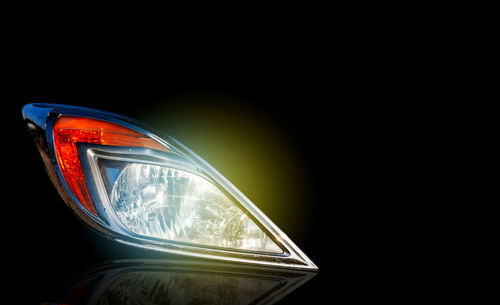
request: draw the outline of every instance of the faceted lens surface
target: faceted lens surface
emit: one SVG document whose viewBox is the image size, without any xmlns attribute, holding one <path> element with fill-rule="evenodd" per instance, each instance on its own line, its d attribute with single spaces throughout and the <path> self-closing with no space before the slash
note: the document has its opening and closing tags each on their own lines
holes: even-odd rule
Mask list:
<svg viewBox="0 0 500 305">
<path fill-rule="evenodd" d="M 125 168 L 116 181 L 111 192 L 111 204 L 120 220 L 128 229 L 137 234 L 145 236 L 177 241 L 220 247 L 263 252 L 282 253 L 281 249 L 230 199 L 213 184 L 204 178 L 183 170 L 155 165 L 132 163 Z"/>
</svg>

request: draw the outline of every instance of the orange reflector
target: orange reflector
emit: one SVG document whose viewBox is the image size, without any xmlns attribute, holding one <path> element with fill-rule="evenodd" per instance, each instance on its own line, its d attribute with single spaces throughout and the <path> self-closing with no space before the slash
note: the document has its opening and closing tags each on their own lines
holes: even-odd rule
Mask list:
<svg viewBox="0 0 500 305">
<path fill-rule="evenodd" d="M 105 145 L 117 146 L 142 147 L 169 152 L 168 149 L 154 140 L 140 133 L 125 127 L 109 122 L 88 118 L 68 116 L 60 116 L 56 121 L 53 128 L 54 143 L 58 162 L 65 180 L 68 185 L 79 201 L 91 212 L 95 215 L 97 214 L 86 184 L 84 175 L 77 151 L 76 143 L 80 142 Z"/>
</svg>

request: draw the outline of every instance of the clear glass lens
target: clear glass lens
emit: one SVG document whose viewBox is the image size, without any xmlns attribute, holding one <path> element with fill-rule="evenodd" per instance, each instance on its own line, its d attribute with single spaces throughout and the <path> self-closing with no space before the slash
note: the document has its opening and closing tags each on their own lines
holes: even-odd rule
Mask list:
<svg viewBox="0 0 500 305">
<path fill-rule="evenodd" d="M 281 249 L 231 200 L 213 184 L 204 178 L 183 170 L 147 164 L 131 163 L 125 168 L 116 181 L 111 192 L 111 204 L 122 223 L 132 232 L 145 236 L 177 241 L 227 248 L 276 253 L 282 253 Z"/>
</svg>

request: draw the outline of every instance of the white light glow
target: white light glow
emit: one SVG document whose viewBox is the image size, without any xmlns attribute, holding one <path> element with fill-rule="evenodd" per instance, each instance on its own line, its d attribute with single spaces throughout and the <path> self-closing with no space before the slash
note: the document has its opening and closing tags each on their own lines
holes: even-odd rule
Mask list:
<svg viewBox="0 0 500 305">
<path fill-rule="evenodd" d="M 120 175 L 114 185 L 111 194 L 111 204 L 122 223 L 132 232 L 145 236 L 177 241 L 227 248 L 265 252 L 282 253 L 281 249 L 230 199 L 213 184 L 204 178 L 183 170 L 147 164 L 132 163 L 127 166 Z"/>
</svg>

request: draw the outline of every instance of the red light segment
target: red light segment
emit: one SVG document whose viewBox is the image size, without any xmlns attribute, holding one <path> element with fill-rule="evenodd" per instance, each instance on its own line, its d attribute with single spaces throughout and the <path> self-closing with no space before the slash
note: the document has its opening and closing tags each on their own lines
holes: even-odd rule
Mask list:
<svg viewBox="0 0 500 305">
<path fill-rule="evenodd" d="M 58 162 L 65 180 L 77 198 L 92 214 L 97 215 L 97 212 L 89 194 L 84 175 L 77 151 L 76 143 L 80 142 L 114 146 L 121 146 L 142 147 L 169 152 L 168 149 L 154 140 L 140 133 L 125 127 L 109 122 L 88 118 L 68 116 L 61 116 L 56 121 L 53 129 L 54 143 Z"/>
</svg>

